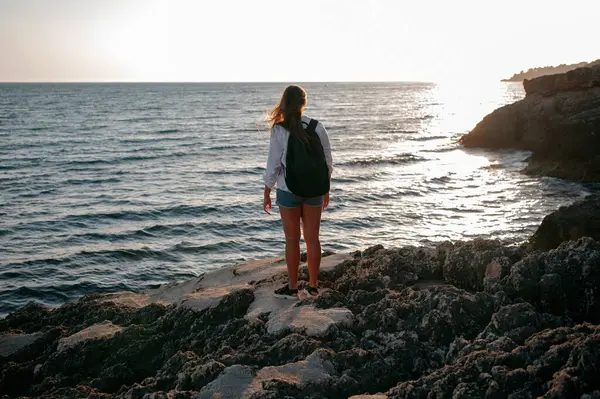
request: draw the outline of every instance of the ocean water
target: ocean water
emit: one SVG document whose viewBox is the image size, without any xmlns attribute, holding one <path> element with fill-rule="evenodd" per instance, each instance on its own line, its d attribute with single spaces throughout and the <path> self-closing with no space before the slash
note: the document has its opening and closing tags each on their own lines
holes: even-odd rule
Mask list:
<svg viewBox="0 0 600 399">
<path fill-rule="evenodd" d="M 262 212 L 262 180 L 268 144 L 268 128 L 260 121 L 285 88 L 285 84 L 2 84 L 0 92 L 0 316 L 31 300 L 54 306 L 95 291 L 142 290 L 163 283 L 178 281 L 239 261 L 283 254 L 283 237 L 277 211 L 271 217 Z M 323 248 L 335 251 L 357 249 L 376 244 L 395 246 L 482 237 L 521 241 L 534 232 L 544 215 L 589 193 L 592 188 L 549 178 L 533 178 L 520 173 L 529 154 L 517 151 L 464 150 L 455 142 L 491 110 L 525 96 L 519 83 L 492 83 L 478 86 L 459 82 L 451 85 L 408 83 L 325 83 L 303 84 L 309 94 L 307 114 L 322 121 L 330 133 L 335 165 L 330 207 L 325 211 L 322 229 Z"/>
</svg>

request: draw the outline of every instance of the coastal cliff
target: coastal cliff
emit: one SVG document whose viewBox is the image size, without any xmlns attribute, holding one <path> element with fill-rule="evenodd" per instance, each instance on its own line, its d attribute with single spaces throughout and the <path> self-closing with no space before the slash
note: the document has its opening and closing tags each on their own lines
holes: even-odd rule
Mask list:
<svg viewBox="0 0 600 399">
<path fill-rule="evenodd" d="M 95 294 L 53 310 L 32 303 L 0 320 L 0 397 L 165 399 L 170 398 L 420 398 L 439 397 L 474 398 L 527 398 L 541 396 L 552 398 L 600 398 L 600 383 L 600 242 L 587 236 L 591 230 L 575 229 L 565 236 L 559 228 L 539 226 L 551 250 L 541 252 L 539 237 L 521 245 L 478 239 L 426 247 L 383 248 L 377 245 L 361 252 L 334 254 L 323 258 L 321 280 L 323 295 L 315 300 L 288 301 L 271 297 L 272 290 L 286 281 L 284 258 L 273 258 L 230 266 L 182 283 L 163 286 L 144 293 Z M 597 199 L 592 198 L 559 211 L 553 225 L 566 226 L 597 214 Z M 305 265 L 301 266 L 301 279 L 308 279 Z"/>
<path fill-rule="evenodd" d="M 600 65 L 589 68 L 581 68 L 563 74 L 551 75 L 524 81 L 526 97 L 522 100 L 500 108 L 488 115 L 470 132 L 459 140 L 467 148 L 477 147 L 488 148 L 510 148 L 526 150 L 533 152 L 526 171 L 531 174 L 557 177 L 576 181 L 595 182 L 600 181 Z"/>
</svg>

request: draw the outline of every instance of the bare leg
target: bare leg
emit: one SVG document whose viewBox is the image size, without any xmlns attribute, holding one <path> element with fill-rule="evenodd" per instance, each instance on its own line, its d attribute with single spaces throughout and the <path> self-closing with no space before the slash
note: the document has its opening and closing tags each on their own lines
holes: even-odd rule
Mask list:
<svg viewBox="0 0 600 399">
<path fill-rule="evenodd" d="M 307 257 L 309 273 L 309 286 L 317 289 L 321 257 L 321 247 L 319 237 L 322 207 L 318 206 L 314 206 L 302 205 L 302 225 L 304 238 L 307 248 Z"/>
<path fill-rule="evenodd" d="M 288 283 L 290 289 L 298 289 L 298 271 L 300 260 L 300 222 L 302 211 L 302 207 L 292 208 L 287 208 L 279 207 L 285 236 L 285 251 L 289 282 Z"/>
</svg>

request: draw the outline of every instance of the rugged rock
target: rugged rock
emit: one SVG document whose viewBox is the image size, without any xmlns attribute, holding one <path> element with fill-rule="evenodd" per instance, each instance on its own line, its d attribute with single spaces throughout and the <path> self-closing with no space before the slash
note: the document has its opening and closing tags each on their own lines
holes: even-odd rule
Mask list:
<svg viewBox="0 0 600 399">
<path fill-rule="evenodd" d="M 442 267 L 444 280 L 449 283 L 462 288 L 470 290 L 482 290 L 485 278 L 494 277 L 499 278 L 506 274 L 511 264 L 522 258 L 524 252 L 523 248 L 516 246 L 503 246 L 501 242 L 496 240 L 490 240 L 476 239 L 469 242 L 458 243 L 448 250 L 445 260 Z"/>
<path fill-rule="evenodd" d="M 588 321 L 600 324 L 600 243 L 590 238 L 585 237 L 576 241 L 564 242 L 557 249 L 542 253 L 534 253 L 524 258 L 512 266 L 509 274 L 501 282 L 506 293 L 511 297 L 524 300 L 532 304 L 542 311 L 560 315 L 565 315 L 579 322 Z"/>
<path fill-rule="evenodd" d="M 525 344 L 509 351 L 499 349 L 495 350 L 481 349 L 463 354 L 458 360 L 418 379 L 403 382 L 388 392 L 388 397 L 393 398 L 465 397 L 474 398 L 529 398 L 533 397 L 560 398 L 575 398 L 600 396 L 600 380 L 596 379 L 600 368 L 600 327 L 586 324 L 572 327 L 563 327 L 539 332 L 529 337 Z"/>
<path fill-rule="evenodd" d="M 547 96 L 560 92 L 583 90 L 600 86 L 600 64 L 595 66 L 579 68 L 569 71 L 565 73 L 548 75 L 543 76 L 533 79 L 525 79 L 523 83 L 525 91 L 527 95 L 538 93 Z"/>
<path fill-rule="evenodd" d="M 0 321 L 0 343 L 4 343 L 0 367 L 0 396 L 42 398 L 165 398 L 244 397 L 253 399 L 346 397 L 401 398 L 459 397 L 600 397 L 600 329 L 597 325 L 600 312 L 600 243 L 588 237 L 564 243 L 549 252 L 529 251 L 523 247 L 487 240 L 439 244 L 435 247 L 372 248 L 349 255 L 337 254 L 323 259 L 322 283 L 328 287 L 317 300 L 276 300 L 269 294 L 286 279 L 280 259 L 250 262 L 204 275 L 198 279 L 140 294 L 126 293 L 90 296 L 53 310 L 29 304 Z"/>
<path fill-rule="evenodd" d="M 527 95 L 523 100 L 500 108 L 488 115 L 469 133 L 461 138 L 461 142 L 465 147 L 508 148 L 527 150 L 533 152 L 527 172 L 581 181 L 600 181 L 600 121 L 600 65 L 589 68 L 581 68 L 562 74 L 545 76 L 524 82 Z"/>
<path fill-rule="evenodd" d="M 561 207 L 556 211 L 544 217 L 543 221 L 529 241 L 532 249 L 545 251 L 556 248 L 564 241 L 576 240 L 582 237 L 591 237 L 600 241 L 600 195 L 596 194 L 587 197 L 583 200 L 569 206 Z"/>
</svg>

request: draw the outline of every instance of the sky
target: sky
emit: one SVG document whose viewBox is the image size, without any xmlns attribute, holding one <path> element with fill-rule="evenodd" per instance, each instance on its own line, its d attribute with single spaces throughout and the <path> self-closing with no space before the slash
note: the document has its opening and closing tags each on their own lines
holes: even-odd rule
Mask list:
<svg viewBox="0 0 600 399">
<path fill-rule="evenodd" d="M 530 67 L 589 61 L 600 58 L 600 48 L 597 44 L 597 17 L 600 13 L 599 0 L 476 0 L 174 0 L 0 0 L 0 81 L 247 81 L 303 82 L 312 81 L 415 81 L 498 80 Z"/>
</svg>

